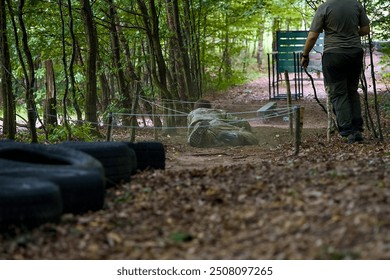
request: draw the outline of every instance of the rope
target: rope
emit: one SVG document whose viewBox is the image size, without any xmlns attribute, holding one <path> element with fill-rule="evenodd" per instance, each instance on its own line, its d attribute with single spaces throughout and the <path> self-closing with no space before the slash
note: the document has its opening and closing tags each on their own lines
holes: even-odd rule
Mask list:
<svg viewBox="0 0 390 280">
<path fill-rule="evenodd" d="M 159 105 L 155 102 L 153 102 L 146 100 L 141 97 L 138 97 L 142 100 L 158 107 L 162 108 L 166 110 L 168 110 L 179 113 L 180 114 L 187 114 L 184 112 L 180 112 L 182 111 L 175 110 L 171 108 L 165 107 L 161 105 Z"/>
<path fill-rule="evenodd" d="M 123 113 L 114 113 L 114 112 L 111 114 L 116 115 L 129 116 L 144 117 L 148 117 L 152 114 L 141 114 Z M 186 113 L 182 113 L 178 114 L 153 114 L 153 116 L 162 117 L 180 116 L 188 116 L 188 114 Z"/>
<path fill-rule="evenodd" d="M 150 117 L 150 114 L 135 114 L 127 113 L 113 112 L 112 115 L 114 116 L 116 124 L 103 122 L 105 121 L 92 122 L 84 120 L 75 120 L 68 118 L 69 121 L 75 124 L 79 123 L 86 124 L 90 124 L 96 126 L 108 126 L 133 129 L 156 129 L 153 125 L 148 126 L 147 123 L 145 126 L 142 121 L 138 121 L 139 126 L 126 126 L 118 123 L 122 122 L 117 120 L 121 116 L 135 116 L 136 118 L 141 117 Z M 242 122 L 243 121 L 249 121 L 267 120 L 279 117 L 283 117 L 291 115 L 290 109 L 286 106 L 268 110 L 266 115 L 261 117 L 256 116 L 251 118 L 242 118 L 235 120 L 228 120 L 227 123 L 233 124 Z M 189 115 L 187 113 L 174 110 L 178 114 L 154 114 L 154 116 L 161 117 L 168 117 L 172 116 L 179 117 L 186 117 Z M 233 116 L 237 115 L 250 114 L 256 114 L 259 112 L 257 111 L 228 112 L 227 113 Z M 165 127 L 165 128 L 188 129 L 188 126 L 176 126 L 174 127 Z M 56 115 L 46 114 L 48 116 L 62 119 L 60 114 Z M 147 100 L 144 101 L 154 104 L 156 102 L 151 102 Z M 159 107 L 165 108 L 163 105 Z M 149 123 L 153 123 L 150 120 Z"/>
</svg>

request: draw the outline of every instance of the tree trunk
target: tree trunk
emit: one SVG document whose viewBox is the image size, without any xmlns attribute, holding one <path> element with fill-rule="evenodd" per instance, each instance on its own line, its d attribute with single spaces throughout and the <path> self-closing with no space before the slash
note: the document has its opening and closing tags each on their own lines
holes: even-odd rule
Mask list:
<svg viewBox="0 0 390 280">
<path fill-rule="evenodd" d="M 154 82 L 161 92 L 162 99 L 167 99 L 172 100 L 172 93 L 169 91 L 167 82 L 168 80 L 168 72 L 162 50 L 159 29 L 159 22 L 154 0 L 149 1 L 149 12 L 143 0 L 137 0 L 144 21 L 144 25 L 148 39 L 148 44 L 149 52 L 151 56 L 150 69 L 152 77 Z M 166 117 L 165 120 L 165 126 L 170 127 L 174 125 L 172 118 Z"/>
<path fill-rule="evenodd" d="M 263 53 L 263 48 L 264 30 L 264 24 L 261 24 L 261 25 L 258 31 L 258 36 L 257 52 L 256 56 L 257 60 L 258 69 L 261 70 L 263 65 L 262 61 Z"/>
<path fill-rule="evenodd" d="M 27 31 L 25 27 L 23 16 L 23 10 L 25 2 L 24 0 L 20 0 L 18 4 L 18 19 L 20 28 L 22 35 L 22 45 L 23 51 L 27 62 L 28 72 L 25 70 L 26 92 L 27 113 L 29 125 L 31 138 L 31 142 L 35 143 L 38 142 L 36 127 L 37 113 L 34 94 L 35 86 L 35 72 L 33 60 L 28 44 L 28 38 Z M 24 64 L 22 56 L 20 56 L 21 63 Z"/>
<path fill-rule="evenodd" d="M 110 91 L 109 82 L 102 68 L 103 66 L 103 64 L 101 60 L 98 60 L 98 70 L 100 74 L 99 75 L 100 84 L 102 91 L 102 102 L 101 100 L 102 107 L 102 111 L 105 112 L 108 108 L 110 101 Z"/>
<path fill-rule="evenodd" d="M 3 134 L 7 136 L 10 139 L 15 139 L 16 131 L 16 116 L 15 103 L 13 94 L 12 89 L 12 74 L 11 64 L 8 41 L 7 32 L 6 10 L 5 5 L 6 5 L 5 0 L 0 0 L 0 42 L 0 62 L 2 66 L 0 69 L 0 79 L 1 81 L 0 86 L 1 95 L 3 103 Z"/>
<path fill-rule="evenodd" d="M 143 88 L 141 84 L 141 78 L 137 74 L 134 66 L 132 62 L 132 58 L 129 46 L 127 41 L 120 27 L 118 27 L 118 31 L 119 37 L 123 47 L 126 59 L 126 76 L 130 78 L 130 81 L 133 89 L 133 93 L 132 100 L 133 98 L 132 108 L 131 112 L 133 116 L 131 120 L 131 125 L 133 129 L 131 133 L 131 141 L 135 141 L 135 129 L 138 125 L 138 121 L 135 115 L 137 114 L 139 101 L 139 97 L 146 95 Z"/>
<path fill-rule="evenodd" d="M 228 79 L 231 78 L 232 74 L 232 62 L 230 52 L 230 40 L 229 35 L 230 37 L 229 30 L 229 15 L 225 13 L 225 22 L 224 39 L 225 45 L 224 43 L 224 48 L 222 56 L 222 62 L 220 70 L 220 72 L 223 71 L 224 75 L 223 74 L 224 79 Z M 222 76 L 219 77 L 222 78 Z"/>
<path fill-rule="evenodd" d="M 168 26 L 173 35 L 171 39 L 171 44 L 172 48 L 171 53 L 173 53 L 174 64 L 173 64 L 177 79 L 178 91 L 179 98 L 183 101 L 187 101 L 189 94 L 192 90 L 192 86 L 190 70 L 188 53 L 186 52 L 189 48 L 184 41 L 181 23 L 180 22 L 179 9 L 178 0 L 166 0 L 167 8 Z"/>
<path fill-rule="evenodd" d="M 151 60 L 150 67 L 151 65 L 151 72 L 153 80 L 156 85 L 160 90 L 163 98 L 167 98 L 171 99 L 172 96 L 167 87 L 167 70 L 161 46 L 160 42 L 159 27 L 159 22 L 154 0 L 150 0 L 149 3 L 150 13 L 143 0 L 137 0 L 142 16 L 148 40 L 148 44 L 149 52 Z"/>
<path fill-rule="evenodd" d="M 46 60 L 45 62 L 46 76 L 46 98 L 44 106 L 44 123 L 48 130 L 49 131 L 55 126 L 57 125 L 57 120 L 56 97 L 56 88 L 55 77 L 52 60 Z"/>
<path fill-rule="evenodd" d="M 200 15 L 202 8 L 202 1 L 199 1 L 197 11 L 198 12 L 194 12 L 193 7 L 191 0 L 184 0 L 183 7 L 183 36 L 186 43 L 187 43 L 186 48 L 188 51 L 188 66 L 190 78 L 187 77 L 189 85 L 188 90 L 189 98 L 193 100 L 199 99 L 202 95 L 202 78 L 200 56 L 200 18 L 196 18 L 195 15 L 196 14 Z"/>
<path fill-rule="evenodd" d="M 71 57 L 69 65 L 69 69 L 70 87 L 72 95 L 72 103 L 77 115 L 77 120 L 80 121 L 82 120 L 82 113 L 79 105 L 77 100 L 76 87 L 75 77 L 74 70 L 74 65 L 76 60 L 77 54 L 77 43 L 76 38 L 74 32 L 73 18 L 72 9 L 72 5 L 71 0 L 68 0 L 68 4 L 69 24 L 69 30 L 71 37 L 72 41 L 72 50 Z"/>
<path fill-rule="evenodd" d="M 98 44 L 96 27 L 95 25 L 92 8 L 89 0 L 80 0 L 81 4 L 81 14 L 84 22 L 87 44 L 86 53 L 87 51 L 86 74 L 86 83 L 85 106 L 85 120 L 90 123 L 93 127 L 97 128 L 97 63 Z"/>
<path fill-rule="evenodd" d="M 109 6 L 110 23 L 110 27 L 111 45 L 113 53 L 113 63 L 115 66 L 118 82 L 119 93 L 122 101 L 122 108 L 130 111 L 132 107 L 132 101 L 128 87 L 128 84 L 126 80 L 124 72 L 120 54 L 121 54 L 121 50 L 119 37 L 117 29 L 117 19 L 115 6 L 113 0 L 109 0 L 110 8 Z M 125 125 L 130 125 L 131 121 L 127 118 L 125 118 Z"/>
<path fill-rule="evenodd" d="M 67 131 L 67 140 L 71 140 L 72 134 L 71 128 L 68 121 L 67 105 L 69 89 L 69 85 L 68 70 L 66 57 L 65 36 L 65 25 L 63 13 L 63 5 L 62 0 L 59 0 L 58 2 L 60 14 L 61 24 L 61 33 L 62 61 L 63 65 L 65 80 L 65 84 L 64 95 L 62 100 L 63 110 L 63 123 Z"/>
<path fill-rule="evenodd" d="M 261 31 L 260 34 L 258 41 L 257 50 L 257 57 L 256 55 L 257 61 L 258 69 L 261 70 L 263 65 L 262 61 L 263 49 L 263 34 Z"/>
</svg>

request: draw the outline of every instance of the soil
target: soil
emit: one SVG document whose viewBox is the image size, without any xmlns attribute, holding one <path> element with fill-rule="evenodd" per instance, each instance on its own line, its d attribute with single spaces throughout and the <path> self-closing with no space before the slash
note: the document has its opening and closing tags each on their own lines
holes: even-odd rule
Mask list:
<svg viewBox="0 0 390 280">
<path fill-rule="evenodd" d="M 131 182 L 108 189 L 105 210 L 78 216 L 64 215 L 60 225 L 47 224 L 33 230 L 12 235 L 0 235 L 0 259 L 354 259 L 390 259 L 390 150 L 388 121 L 384 117 L 382 125 L 385 140 L 379 141 L 369 130 L 364 132 L 365 142 L 357 144 L 348 144 L 335 133 L 327 140 L 327 117 L 311 94 L 310 83 L 306 84 L 305 97 L 293 101 L 293 105 L 304 107 L 302 142 L 298 155 L 285 113 L 263 120 L 256 117 L 256 111 L 269 101 L 267 79 L 260 79 L 250 84 L 208 97 L 216 107 L 239 113 L 249 120 L 260 144 L 253 146 L 207 148 L 203 149 L 190 147 L 186 142 L 186 129 L 178 129 L 176 134 L 161 136 L 156 140 L 151 131 L 141 130 L 137 136 L 137 141 L 160 141 L 164 144 L 166 152 L 166 170 L 146 170 L 133 176 Z M 282 109 L 287 107 L 285 100 L 277 100 L 277 108 Z M 117 131 L 114 140 L 124 140 L 123 133 Z"/>
</svg>

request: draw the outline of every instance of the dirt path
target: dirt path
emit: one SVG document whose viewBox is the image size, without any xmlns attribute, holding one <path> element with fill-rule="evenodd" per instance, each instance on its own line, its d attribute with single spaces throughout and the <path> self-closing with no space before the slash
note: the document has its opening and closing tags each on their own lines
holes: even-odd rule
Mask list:
<svg viewBox="0 0 390 280">
<path fill-rule="evenodd" d="M 283 115 L 266 121 L 252 120 L 253 130 L 259 140 L 259 145 L 253 146 L 204 149 L 192 148 L 186 144 L 186 130 L 179 130 L 177 135 L 159 136 L 166 149 L 166 170 L 148 170 L 136 174 L 128 184 L 122 184 L 107 190 L 106 206 L 103 210 L 79 216 L 65 215 L 59 225 L 44 225 L 34 230 L 13 235 L 0 235 L 0 259 L 390 259 L 390 150 L 388 122 L 384 122 L 385 142 L 379 142 L 365 132 L 366 141 L 362 144 L 347 145 L 340 137 L 333 135 L 329 143 L 326 139 L 326 116 L 310 97 L 293 102 L 305 108 L 304 125 L 301 150 L 298 156 L 294 155 L 294 143 Z M 234 112 L 246 112 L 248 118 L 267 101 L 266 84 L 258 81 L 245 86 L 233 89 L 223 95 L 209 97 L 216 106 Z M 137 141 L 154 140 L 150 132 L 138 136 Z M 278 107 L 283 108 L 286 101 L 278 101 Z"/>
</svg>

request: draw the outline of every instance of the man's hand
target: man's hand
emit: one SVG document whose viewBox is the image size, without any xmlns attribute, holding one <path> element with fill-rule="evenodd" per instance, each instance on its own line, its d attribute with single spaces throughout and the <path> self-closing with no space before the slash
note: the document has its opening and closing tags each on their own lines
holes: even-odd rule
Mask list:
<svg viewBox="0 0 390 280">
<path fill-rule="evenodd" d="M 358 31 L 360 36 L 364 36 L 369 34 L 370 32 L 370 26 L 362 26 L 364 27 L 360 27 L 359 31 Z"/>
<path fill-rule="evenodd" d="M 301 66 L 306 69 L 308 66 L 310 60 L 309 55 L 302 55 L 301 60 Z"/>
</svg>

